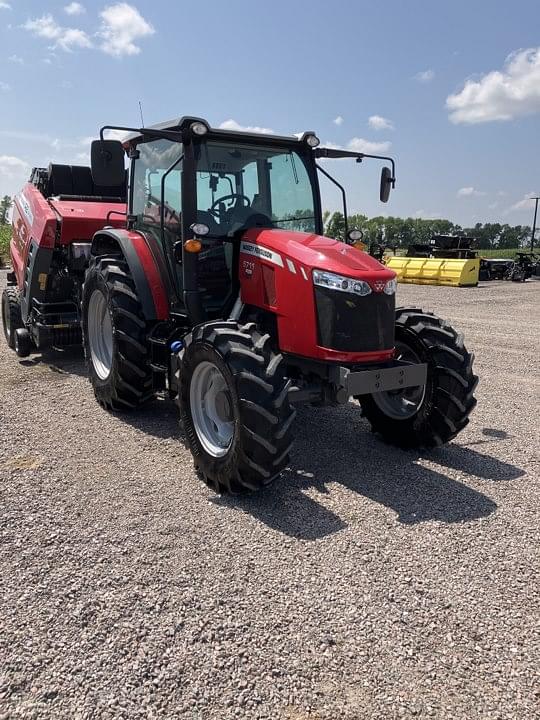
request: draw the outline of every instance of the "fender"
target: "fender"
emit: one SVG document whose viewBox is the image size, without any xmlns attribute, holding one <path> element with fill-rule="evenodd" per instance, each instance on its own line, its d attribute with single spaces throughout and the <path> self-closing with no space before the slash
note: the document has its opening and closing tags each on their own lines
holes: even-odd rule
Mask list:
<svg viewBox="0 0 540 720">
<path fill-rule="evenodd" d="M 137 292 L 146 320 L 166 320 L 169 316 L 169 303 L 163 276 L 164 268 L 160 268 L 159 263 L 150 248 L 144 234 L 134 231 L 119 229 L 108 228 L 99 231 L 93 236 L 91 251 L 92 255 L 101 255 L 116 250 L 120 250 L 129 266 Z"/>
</svg>

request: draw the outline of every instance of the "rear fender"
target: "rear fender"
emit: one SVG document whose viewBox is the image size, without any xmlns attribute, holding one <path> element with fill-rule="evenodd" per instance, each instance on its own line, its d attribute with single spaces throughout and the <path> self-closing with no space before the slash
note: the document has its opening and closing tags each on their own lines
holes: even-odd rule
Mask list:
<svg viewBox="0 0 540 720">
<path fill-rule="evenodd" d="M 28 323 L 33 304 L 32 300 L 44 301 L 46 297 L 47 281 L 50 270 L 53 253 L 53 249 L 48 247 L 40 246 L 35 240 L 31 240 L 28 250 L 22 285 L 20 286 L 21 296 L 21 315 L 24 324 Z"/>
<path fill-rule="evenodd" d="M 117 252 L 121 252 L 129 266 L 146 321 L 169 319 L 169 303 L 163 276 L 163 269 L 153 254 L 144 235 L 140 233 L 123 229 L 107 229 L 100 231 L 93 236 L 91 254 L 97 256 Z"/>
</svg>

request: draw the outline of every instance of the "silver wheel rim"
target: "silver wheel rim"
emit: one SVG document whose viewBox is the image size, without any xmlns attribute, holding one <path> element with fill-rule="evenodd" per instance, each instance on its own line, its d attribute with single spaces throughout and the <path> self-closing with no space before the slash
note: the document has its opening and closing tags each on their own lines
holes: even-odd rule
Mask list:
<svg viewBox="0 0 540 720">
<path fill-rule="evenodd" d="M 197 365 L 193 373 L 190 385 L 190 403 L 192 418 L 197 435 L 205 451 L 214 457 L 223 457 L 228 451 L 232 443 L 235 427 L 231 396 L 225 378 L 217 366 L 208 361 L 203 361 Z"/>
<path fill-rule="evenodd" d="M 102 380 L 106 380 L 111 372 L 113 351 L 113 335 L 111 317 L 109 312 L 106 298 L 101 290 L 97 289 L 91 294 L 88 310 L 88 337 L 89 347 L 92 363 L 98 377 Z"/>
<path fill-rule="evenodd" d="M 375 393 L 372 396 L 375 403 L 382 412 L 389 417 L 396 420 L 407 420 L 414 416 L 420 409 L 424 403 L 426 387 L 423 385 L 392 391 Z M 396 359 L 416 363 L 422 362 L 414 350 L 404 343 L 396 342 Z"/>
</svg>

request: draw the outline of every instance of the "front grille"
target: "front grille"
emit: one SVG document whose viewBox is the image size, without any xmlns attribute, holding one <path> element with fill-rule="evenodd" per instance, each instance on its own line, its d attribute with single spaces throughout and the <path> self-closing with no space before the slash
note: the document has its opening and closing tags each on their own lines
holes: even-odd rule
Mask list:
<svg viewBox="0 0 540 720">
<path fill-rule="evenodd" d="M 316 300 L 319 344 L 326 348 L 349 352 L 373 352 L 391 349 L 394 344 L 395 296 L 384 293 L 373 293 L 363 297 L 316 286 L 315 291 Z"/>
</svg>

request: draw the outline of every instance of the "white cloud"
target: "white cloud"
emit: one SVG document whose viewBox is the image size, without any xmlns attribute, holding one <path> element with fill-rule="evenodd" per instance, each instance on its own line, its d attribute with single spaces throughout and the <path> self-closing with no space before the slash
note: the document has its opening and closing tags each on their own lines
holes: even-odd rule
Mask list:
<svg viewBox="0 0 540 720">
<path fill-rule="evenodd" d="M 457 197 L 469 197 L 473 196 L 476 197 L 485 196 L 486 193 L 478 190 L 471 186 L 469 186 L 460 188 L 457 192 Z"/>
<path fill-rule="evenodd" d="M 376 154 L 389 151 L 392 143 L 388 141 L 380 142 L 375 142 L 366 140 L 358 137 L 354 137 L 348 142 L 347 149 L 357 152 L 372 154 Z"/>
<path fill-rule="evenodd" d="M 267 128 L 256 126 L 243 126 L 233 119 L 229 119 L 221 123 L 219 126 L 220 129 L 233 130 L 247 132 L 259 133 L 266 134 L 275 134 L 274 130 Z"/>
<path fill-rule="evenodd" d="M 534 205 L 534 202 L 532 198 L 538 196 L 540 193 L 532 192 L 528 192 L 522 199 L 518 201 L 509 208 L 508 211 L 514 211 L 528 209 L 532 209 Z"/>
<path fill-rule="evenodd" d="M 3 0 L 0 0 L 0 9 L 11 9 L 11 4 Z"/>
<path fill-rule="evenodd" d="M 155 30 L 142 16 L 137 9 L 125 2 L 121 2 L 107 7 L 100 14 L 102 23 L 99 35 L 102 39 L 101 50 L 106 53 L 116 57 L 127 55 L 135 55 L 140 53 L 140 48 L 135 41 L 146 36 L 154 34 Z"/>
<path fill-rule="evenodd" d="M 25 63 L 24 62 L 23 58 L 15 54 L 8 57 L 8 61 L 17 64 L 23 65 Z"/>
<path fill-rule="evenodd" d="M 433 80 L 435 76 L 435 72 L 431 69 L 427 69 L 427 70 L 419 72 L 414 76 L 414 79 L 422 83 L 427 83 Z"/>
<path fill-rule="evenodd" d="M 107 139 L 123 141 L 124 139 L 130 133 L 123 130 L 112 129 L 104 130 L 104 137 Z M 99 136 L 96 132 L 96 135 L 86 136 L 80 139 L 79 145 L 83 147 L 90 146 L 91 142 L 99 138 Z"/>
<path fill-rule="evenodd" d="M 9 91 L 11 88 L 9 84 L 5 82 L 1 81 L 0 82 L 0 91 L 5 92 Z"/>
<path fill-rule="evenodd" d="M 344 120 L 344 118 L 340 115 L 338 115 L 332 122 L 338 126 L 340 126 L 343 124 Z"/>
<path fill-rule="evenodd" d="M 414 217 L 421 219 L 430 220 L 441 219 L 441 213 L 437 213 L 429 212 L 423 209 L 419 209 L 414 213 Z"/>
<path fill-rule="evenodd" d="M 80 29 L 68 28 L 63 30 L 62 34 L 57 41 L 56 46 L 66 51 L 71 51 L 74 47 L 87 48 L 92 47 L 92 43 L 86 33 Z"/>
<path fill-rule="evenodd" d="M 375 142 L 366 140 L 358 137 L 354 137 L 345 146 L 329 141 L 325 141 L 322 145 L 326 148 L 338 150 L 346 150 L 368 154 L 378 154 L 387 152 L 391 146 L 391 142 L 387 141 L 381 142 Z M 321 158 L 320 162 L 326 162 L 327 158 Z M 342 159 L 347 160 L 347 158 Z"/>
<path fill-rule="evenodd" d="M 368 118 L 368 123 L 373 129 L 378 130 L 393 130 L 394 126 L 392 122 L 388 119 L 378 115 L 373 115 Z"/>
<path fill-rule="evenodd" d="M 460 92 L 447 96 L 446 105 L 450 113 L 450 120 L 454 123 L 465 123 L 470 124 L 494 121 L 508 121 L 514 118 L 534 113 L 540 112 L 540 47 L 516 51 L 507 58 L 502 71 L 492 71 L 478 80 L 468 79 Z"/>
<path fill-rule="evenodd" d="M 0 155 L 0 174 L 6 177 L 13 178 L 27 173 L 29 169 L 28 163 L 18 157 L 5 155 Z"/>
<path fill-rule="evenodd" d="M 17 140 L 21 140 L 27 142 L 36 142 L 40 143 L 51 144 L 53 138 L 43 133 L 36 133 L 19 130 L 0 130 L 0 137 L 4 137 Z"/>
<path fill-rule="evenodd" d="M 79 15 L 85 13 L 86 11 L 85 7 L 81 3 L 77 2 L 72 2 L 64 7 L 64 11 L 69 15 Z"/>
<path fill-rule="evenodd" d="M 489 210 L 490 209 L 494 209 L 498 207 L 498 202 L 495 202 L 488 205 Z"/>
<path fill-rule="evenodd" d="M 77 163 L 80 163 L 85 165 L 89 165 L 90 163 L 90 155 L 89 151 L 85 152 L 82 152 L 75 154 L 74 158 Z"/>
<path fill-rule="evenodd" d="M 21 27 L 37 36 L 54 41 L 53 48 L 60 48 L 68 53 L 77 47 L 82 48 L 87 48 L 92 47 L 92 43 L 85 31 L 75 28 L 65 28 L 59 25 L 51 14 L 46 14 L 38 18 L 28 21 Z"/>
</svg>

